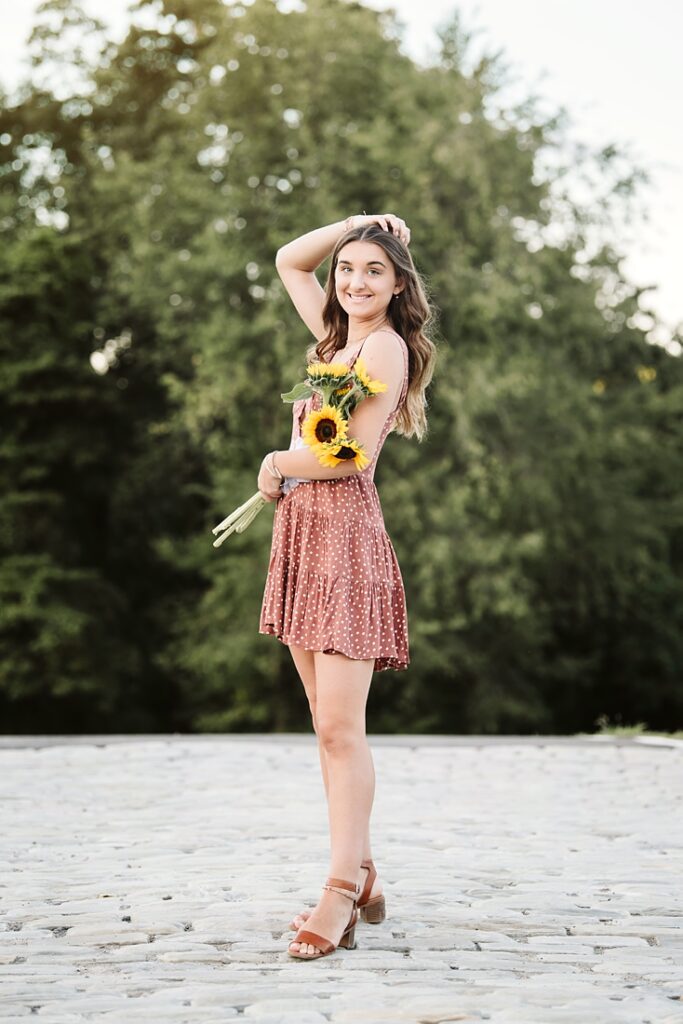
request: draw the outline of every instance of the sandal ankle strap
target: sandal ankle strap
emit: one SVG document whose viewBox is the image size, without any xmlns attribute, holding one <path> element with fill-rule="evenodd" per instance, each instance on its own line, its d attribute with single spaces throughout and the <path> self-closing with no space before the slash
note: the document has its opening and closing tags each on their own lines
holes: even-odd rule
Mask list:
<svg viewBox="0 0 683 1024">
<path fill-rule="evenodd" d="M 323 888 L 340 893 L 355 902 L 360 894 L 360 886 L 356 883 L 352 883 L 345 880 L 332 877 L 328 877 L 326 882 Z"/>
</svg>

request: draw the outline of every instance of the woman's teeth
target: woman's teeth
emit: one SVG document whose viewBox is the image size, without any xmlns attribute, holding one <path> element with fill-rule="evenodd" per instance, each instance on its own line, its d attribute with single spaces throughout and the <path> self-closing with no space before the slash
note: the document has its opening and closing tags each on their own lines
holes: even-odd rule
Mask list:
<svg viewBox="0 0 683 1024">
<path fill-rule="evenodd" d="M 367 300 L 371 298 L 371 296 L 365 295 L 350 295 L 349 298 L 354 301 L 363 301 Z"/>
</svg>

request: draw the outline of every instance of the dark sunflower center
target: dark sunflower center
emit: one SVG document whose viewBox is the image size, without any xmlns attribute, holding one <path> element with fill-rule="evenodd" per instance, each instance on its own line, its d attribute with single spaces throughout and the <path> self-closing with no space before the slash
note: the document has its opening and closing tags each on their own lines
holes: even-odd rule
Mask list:
<svg viewBox="0 0 683 1024">
<path fill-rule="evenodd" d="M 320 419 L 316 425 L 315 432 L 316 438 L 318 442 L 323 443 L 333 440 L 337 435 L 337 426 L 334 420 L 328 419 Z"/>
<path fill-rule="evenodd" d="M 343 445 L 334 453 L 336 458 L 342 460 L 348 460 L 356 458 L 356 452 L 351 448 Z"/>
</svg>

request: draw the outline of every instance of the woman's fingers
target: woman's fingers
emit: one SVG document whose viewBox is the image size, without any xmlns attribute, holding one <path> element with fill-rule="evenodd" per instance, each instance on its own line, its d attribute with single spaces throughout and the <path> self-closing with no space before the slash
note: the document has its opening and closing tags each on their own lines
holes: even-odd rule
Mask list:
<svg viewBox="0 0 683 1024">
<path fill-rule="evenodd" d="M 387 213 L 386 214 L 366 215 L 364 223 L 371 223 L 376 222 L 386 231 L 392 233 L 402 241 L 405 245 L 409 245 L 411 234 L 404 220 L 393 214 Z"/>
<path fill-rule="evenodd" d="M 396 217 L 396 224 L 394 228 L 394 232 L 404 244 L 408 244 L 410 236 L 410 232 L 405 223 L 402 219 Z"/>
<path fill-rule="evenodd" d="M 382 215 L 386 225 L 385 230 L 391 229 L 392 233 L 407 245 L 410 239 L 410 232 L 404 220 L 392 214 Z"/>
<path fill-rule="evenodd" d="M 399 236 L 401 240 L 408 244 L 410 237 L 410 231 L 405 223 L 402 219 L 398 219 L 399 231 Z"/>
</svg>

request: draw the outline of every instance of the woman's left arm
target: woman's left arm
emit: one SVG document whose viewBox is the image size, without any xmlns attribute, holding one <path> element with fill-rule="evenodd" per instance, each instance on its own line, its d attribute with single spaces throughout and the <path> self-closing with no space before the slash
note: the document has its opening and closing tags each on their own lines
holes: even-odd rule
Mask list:
<svg viewBox="0 0 683 1024">
<path fill-rule="evenodd" d="M 363 347 L 363 361 L 370 378 L 387 384 L 387 391 L 364 398 L 349 419 L 348 436 L 363 445 L 367 457 L 372 460 L 387 418 L 395 407 L 403 384 L 404 368 L 404 359 L 399 340 L 394 336 L 388 338 L 387 333 L 376 333 L 369 336 Z M 274 452 L 275 467 L 285 476 L 308 480 L 326 480 L 349 476 L 359 472 L 353 461 L 345 461 L 334 467 L 322 466 L 311 449 L 307 447 L 302 449 Z"/>
</svg>

